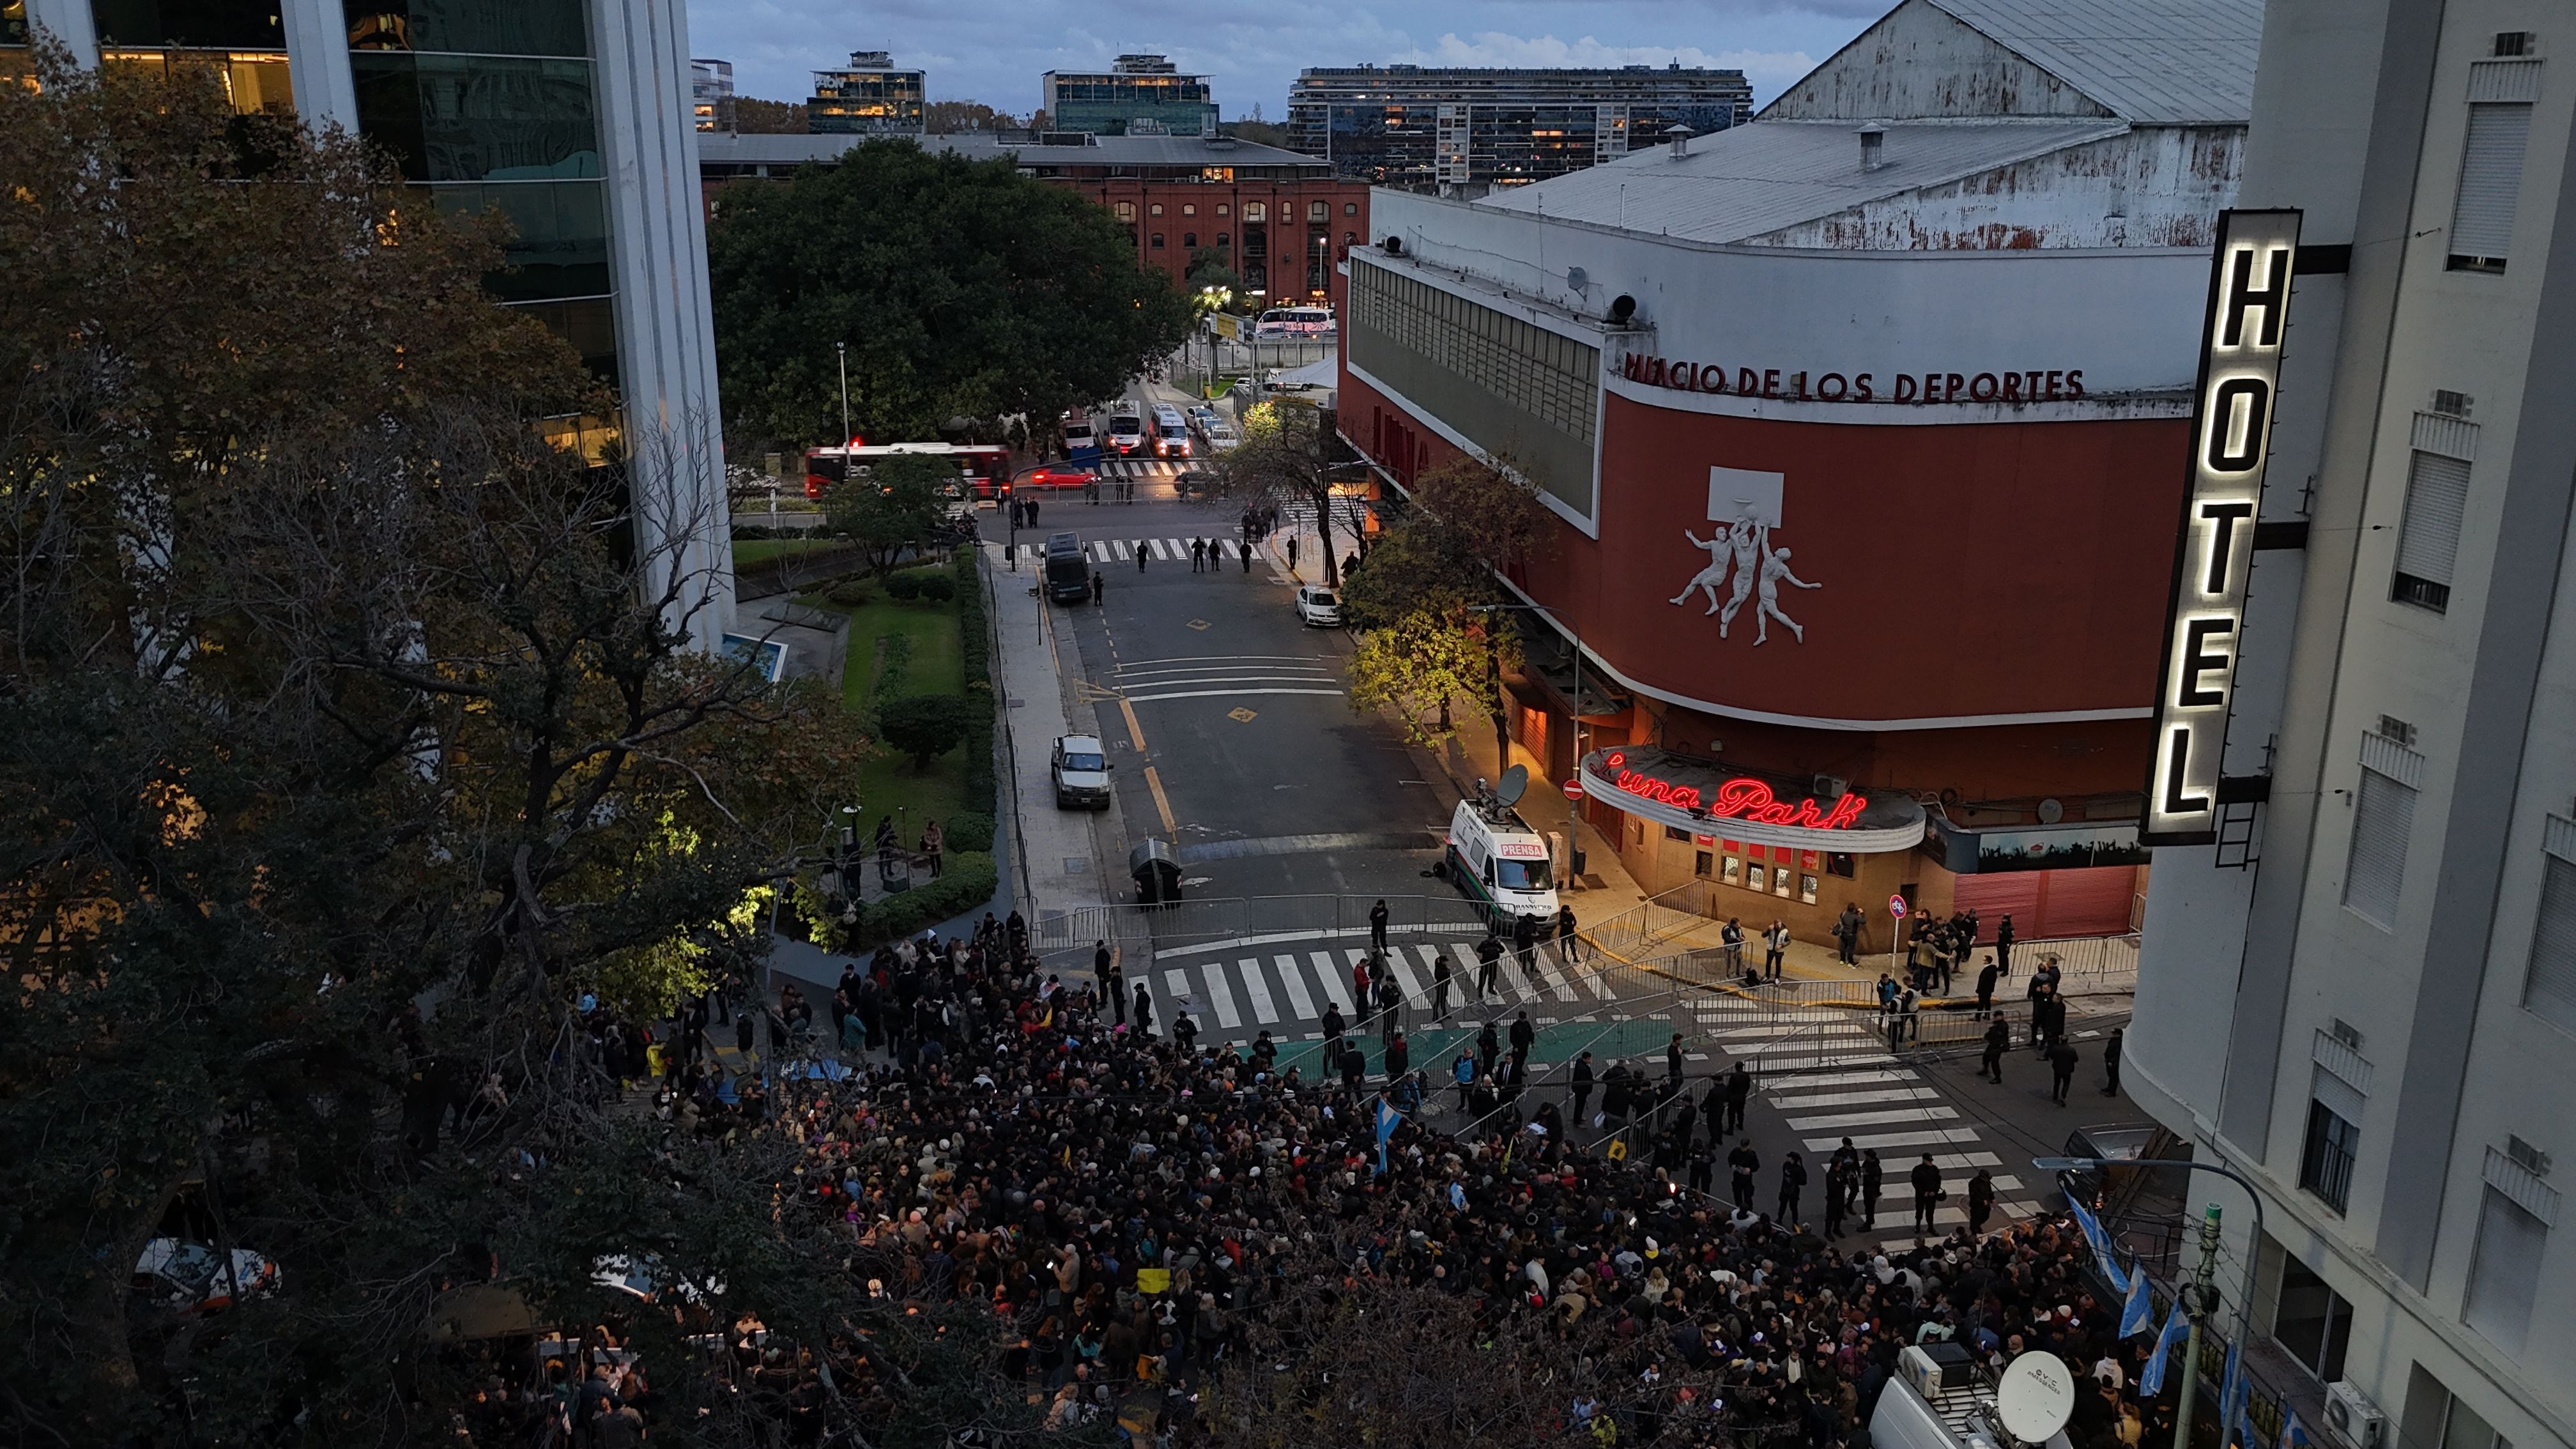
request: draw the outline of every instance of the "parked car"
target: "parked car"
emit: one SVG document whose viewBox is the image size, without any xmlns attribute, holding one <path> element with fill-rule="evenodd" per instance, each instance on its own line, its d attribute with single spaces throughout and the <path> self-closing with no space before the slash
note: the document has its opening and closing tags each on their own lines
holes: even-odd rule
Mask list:
<svg viewBox="0 0 2576 1449">
<path fill-rule="evenodd" d="M 1059 808 L 1083 808 L 1106 809 L 1110 801 L 1109 764 L 1100 738 L 1092 736 L 1072 735 L 1057 738 L 1051 754 L 1050 769 Z"/>
<path fill-rule="evenodd" d="M 1018 486 L 1024 488 L 1045 489 L 1083 488 L 1097 481 L 1096 474 L 1088 470 L 1067 465 L 1046 464 L 1021 477 Z"/>
<path fill-rule="evenodd" d="M 155 1237 L 144 1245 L 133 1271 L 132 1288 L 161 1307 L 185 1314 L 220 1311 L 243 1299 L 274 1291 L 278 1278 L 277 1265 L 260 1254 L 243 1248 L 232 1249 L 230 1272 L 223 1269 L 224 1257 L 215 1246 L 171 1237 Z"/>
<path fill-rule="evenodd" d="M 1207 426 L 1218 421 L 1218 415 L 1213 407 L 1203 403 L 1192 406 L 1184 411 L 1193 430 L 1204 436 Z"/>
<path fill-rule="evenodd" d="M 1208 423 L 1204 430 L 1205 444 L 1210 453 L 1230 452 L 1240 445 L 1241 439 L 1236 429 L 1221 417 Z"/>
<path fill-rule="evenodd" d="M 1296 595 L 1296 610 L 1302 623 L 1315 627 L 1339 627 L 1343 621 L 1337 594 L 1332 589 L 1319 585 L 1306 585 L 1299 588 Z"/>
</svg>

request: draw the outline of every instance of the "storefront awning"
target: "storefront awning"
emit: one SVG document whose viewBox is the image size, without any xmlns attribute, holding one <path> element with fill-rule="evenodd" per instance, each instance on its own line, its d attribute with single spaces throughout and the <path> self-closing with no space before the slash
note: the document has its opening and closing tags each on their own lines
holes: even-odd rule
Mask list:
<svg viewBox="0 0 2576 1449">
<path fill-rule="evenodd" d="M 1678 829 L 1751 843 L 1867 855 L 1911 849 L 1925 837 L 1926 817 L 1921 805 L 1899 794 L 1850 791 L 1828 799 L 1814 795 L 1809 779 L 1732 769 L 1647 746 L 1619 746 L 1591 752 L 1582 762 L 1581 783 L 1586 794 L 1619 810 Z"/>
</svg>

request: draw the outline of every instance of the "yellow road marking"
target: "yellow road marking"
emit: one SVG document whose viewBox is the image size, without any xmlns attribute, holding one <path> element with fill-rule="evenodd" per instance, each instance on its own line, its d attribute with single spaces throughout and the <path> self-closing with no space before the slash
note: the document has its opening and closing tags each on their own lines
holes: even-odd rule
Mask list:
<svg viewBox="0 0 2576 1449">
<path fill-rule="evenodd" d="M 1129 701 L 1122 696 L 1119 700 L 1119 706 L 1128 729 L 1132 746 L 1140 755 L 1145 752 L 1146 746 L 1140 723 Z"/>
<path fill-rule="evenodd" d="M 1149 766 L 1145 768 L 1144 777 L 1160 816 L 1166 834 L 1176 834 L 1177 827 L 1175 818 L 1155 767 Z"/>
</svg>

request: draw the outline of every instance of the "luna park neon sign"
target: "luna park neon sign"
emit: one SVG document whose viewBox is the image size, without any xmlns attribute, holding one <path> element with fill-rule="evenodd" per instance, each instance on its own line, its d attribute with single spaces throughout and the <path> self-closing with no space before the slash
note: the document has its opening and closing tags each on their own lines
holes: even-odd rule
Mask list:
<svg viewBox="0 0 2576 1449">
<path fill-rule="evenodd" d="M 1605 758 L 1617 789 L 1637 797 L 1687 811 L 1700 812 L 1712 819 L 1741 819 L 1760 824 L 1815 830 L 1846 830 L 1854 828 L 1867 803 L 1866 798 L 1847 792 L 1821 811 L 1812 796 L 1793 802 L 1781 800 L 1766 782 L 1744 776 L 1726 780 L 1705 796 L 1697 786 L 1684 786 L 1625 767 L 1623 753 L 1615 751 Z"/>
</svg>

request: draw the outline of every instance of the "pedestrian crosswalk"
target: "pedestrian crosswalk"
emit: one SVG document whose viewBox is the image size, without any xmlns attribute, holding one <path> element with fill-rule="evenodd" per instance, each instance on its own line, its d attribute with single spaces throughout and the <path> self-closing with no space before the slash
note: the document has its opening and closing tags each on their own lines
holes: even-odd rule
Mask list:
<svg viewBox="0 0 2576 1449">
<path fill-rule="evenodd" d="M 1912 1246 L 1916 1201 L 1909 1175 L 1927 1151 L 1941 1171 L 1947 1196 L 1929 1216 L 1935 1234 L 1966 1225 L 1966 1180 L 1979 1169 L 1994 1171 L 1997 1200 L 1988 1228 L 2039 1213 L 2046 1184 L 1999 1171 L 2006 1159 L 1987 1135 L 1914 1066 L 1901 1062 L 1889 1048 L 1878 1016 L 1836 1008 L 1797 1009 L 1732 997 L 1706 997 L 1688 1004 L 1704 1038 L 1757 1073 L 1762 1094 L 1780 1111 L 1820 1185 L 1825 1160 L 1848 1140 L 1856 1150 L 1876 1151 L 1884 1166 L 1878 1220 L 1853 1232 L 1887 1246 Z"/>
<path fill-rule="evenodd" d="M 1148 563 L 1192 563 L 1192 539 L 1158 537 L 1137 539 L 1121 538 L 1096 538 L 1083 543 L 1084 556 L 1095 565 L 1134 564 L 1141 551 Z M 1207 549 L 1214 549 L 1218 562 L 1240 565 L 1248 548 L 1257 563 L 1271 557 L 1266 546 L 1258 543 L 1247 545 L 1231 537 L 1201 538 L 1203 560 Z M 1044 551 L 1040 544 L 1024 543 L 1019 544 L 1021 566 L 1035 567 L 1043 563 Z"/>
<path fill-rule="evenodd" d="M 1093 469 L 1104 478 L 1148 480 L 1172 478 L 1191 467 L 1197 459 L 1131 458 L 1105 458 L 1094 464 L 1078 464 L 1074 466 Z"/>
<path fill-rule="evenodd" d="M 1248 1043 L 1265 1029 L 1282 1041 L 1319 1038 L 1325 1010 L 1338 1010 L 1345 1022 L 1356 1025 L 1360 1016 L 1353 979 L 1370 954 L 1366 947 L 1312 937 L 1292 942 L 1166 948 L 1149 971 L 1130 970 L 1130 978 L 1151 981 L 1161 1020 L 1186 1009 L 1199 1027 L 1202 1041 Z M 1527 1009 L 1540 1026 L 1599 1009 L 1617 995 L 1596 971 L 1565 970 L 1551 948 L 1539 951 L 1540 970 L 1527 974 L 1508 953 L 1497 972 L 1497 989 L 1479 1000 L 1474 989 L 1481 967 L 1473 948 L 1482 928 L 1463 925 L 1427 928 L 1422 939 L 1393 943 L 1384 956 L 1407 1013 L 1405 1025 L 1472 1023 L 1499 1012 Z M 1450 973 L 1444 988 L 1439 975 L 1444 960 Z"/>
</svg>

